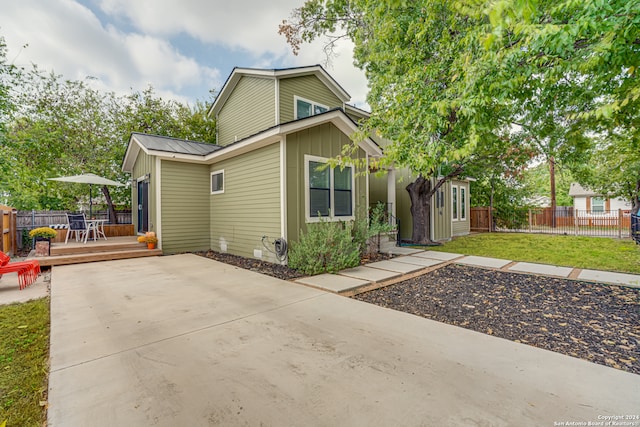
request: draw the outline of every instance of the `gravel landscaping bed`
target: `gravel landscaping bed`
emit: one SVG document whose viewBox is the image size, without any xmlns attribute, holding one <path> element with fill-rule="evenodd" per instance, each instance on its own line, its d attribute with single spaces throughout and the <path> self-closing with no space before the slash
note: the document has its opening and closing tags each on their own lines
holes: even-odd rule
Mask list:
<svg viewBox="0 0 640 427">
<path fill-rule="evenodd" d="M 483 269 L 451 264 L 427 274 L 383 288 L 357 295 L 353 298 L 378 305 L 560 353 L 630 372 L 640 375 L 640 290 L 624 287 Z"/>
<path fill-rule="evenodd" d="M 305 276 L 305 275 L 286 266 L 260 260 L 247 258 L 235 255 L 210 250 L 205 252 L 196 252 L 196 254 L 202 256 L 232 265 L 238 267 L 264 274 L 284 280 L 291 280 Z M 361 264 L 369 263 L 389 259 L 393 257 L 388 254 L 375 254 L 361 259 Z"/>
</svg>

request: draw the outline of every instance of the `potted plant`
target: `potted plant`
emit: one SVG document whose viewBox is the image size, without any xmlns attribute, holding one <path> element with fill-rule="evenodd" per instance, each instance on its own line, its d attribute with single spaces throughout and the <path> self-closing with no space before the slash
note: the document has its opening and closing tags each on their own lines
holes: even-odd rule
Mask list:
<svg viewBox="0 0 640 427">
<path fill-rule="evenodd" d="M 51 239 L 57 237 L 57 231 L 49 227 L 41 227 L 33 229 L 29 232 L 29 236 L 35 240 L 35 256 L 50 256 L 50 247 Z"/>
<path fill-rule="evenodd" d="M 137 238 L 138 242 L 147 244 L 148 249 L 154 249 L 156 244 L 158 241 L 157 236 L 156 238 L 155 232 L 146 232 L 145 234 L 140 236 Z"/>
</svg>

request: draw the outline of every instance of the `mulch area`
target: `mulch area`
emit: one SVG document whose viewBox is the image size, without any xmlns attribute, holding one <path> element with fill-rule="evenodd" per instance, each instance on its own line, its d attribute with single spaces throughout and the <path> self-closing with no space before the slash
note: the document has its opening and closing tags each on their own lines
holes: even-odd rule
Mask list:
<svg viewBox="0 0 640 427">
<path fill-rule="evenodd" d="M 291 280 L 305 276 L 305 274 L 301 273 L 286 266 L 260 260 L 256 259 L 246 258 L 239 256 L 210 250 L 205 252 L 196 252 L 196 254 L 202 256 L 238 267 L 264 274 L 284 280 Z M 369 263 L 388 259 L 392 258 L 392 255 L 386 254 L 374 254 L 361 258 L 361 264 Z"/>
<path fill-rule="evenodd" d="M 353 298 L 378 305 L 560 353 L 640 375 L 640 290 L 624 287 L 483 269 L 451 264 L 427 274 L 383 288 L 357 295 Z"/>
</svg>

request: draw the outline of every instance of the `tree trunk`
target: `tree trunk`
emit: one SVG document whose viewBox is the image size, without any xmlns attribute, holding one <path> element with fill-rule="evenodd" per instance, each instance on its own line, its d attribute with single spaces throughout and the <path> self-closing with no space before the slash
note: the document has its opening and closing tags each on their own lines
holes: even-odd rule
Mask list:
<svg viewBox="0 0 640 427">
<path fill-rule="evenodd" d="M 417 179 L 406 187 L 410 197 L 411 202 L 411 206 L 410 210 L 413 222 L 412 235 L 412 243 L 421 244 L 437 244 L 432 240 L 431 233 L 431 203 L 432 197 L 438 187 L 432 188 L 431 179 L 425 179 L 421 174 Z"/>
<path fill-rule="evenodd" d="M 118 220 L 116 212 L 107 186 L 103 186 L 102 191 L 105 197 L 108 206 L 109 222 L 112 224 L 117 224 Z"/>
</svg>

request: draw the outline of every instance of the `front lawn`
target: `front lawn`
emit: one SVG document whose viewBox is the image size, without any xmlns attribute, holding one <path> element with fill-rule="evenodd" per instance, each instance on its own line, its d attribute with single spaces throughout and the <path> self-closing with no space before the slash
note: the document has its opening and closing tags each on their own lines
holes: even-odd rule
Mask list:
<svg viewBox="0 0 640 427">
<path fill-rule="evenodd" d="M 8 427 L 17 426 L 41 426 L 45 422 L 46 414 L 44 403 L 46 399 L 48 363 L 49 329 L 49 297 L 24 303 L 0 306 L 0 426 L 6 421 Z"/>
<path fill-rule="evenodd" d="M 516 233 L 481 233 L 457 238 L 440 246 L 428 248 L 432 250 L 471 255 L 506 259 L 516 261 L 531 262 L 579 268 L 634 273 L 640 273 L 640 247 L 631 240 L 624 240 L 609 238 Z"/>
</svg>

